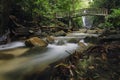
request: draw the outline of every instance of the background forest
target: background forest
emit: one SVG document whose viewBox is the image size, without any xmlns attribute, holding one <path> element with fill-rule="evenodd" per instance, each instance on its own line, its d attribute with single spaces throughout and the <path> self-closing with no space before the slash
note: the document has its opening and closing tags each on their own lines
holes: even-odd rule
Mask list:
<svg viewBox="0 0 120 80">
<path fill-rule="evenodd" d="M 53 26 L 55 23 L 54 18 L 55 18 L 54 14 L 61 12 L 67 12 L 84 8 L 92 7 L 93 8 L 104 8 L 108 9 L 109 14 L 110 15 L 106 17 L 106 21 L 104 22 L 102 17 L 94 17 L 93 27 L 94 26 L 102 28 L 109 27 L 109 28 L 112 27 L 118 28 L 118 27 L 120 24 L 119 19 L 120 21 L 120 1 L 118 0 L 63 0 L 65 1 L 61 0 L 1 0 L 0 5 L 0 30 L 1 34 L 5 32 L 5 30 L 11 28 L 15 27 L 15 25 L 13 25 L 10 19 L 11 19 L 24 26 L 29 27 L 34 25 L 29 24 L 32 23 L 30 22 L 36 23 L 40 26 L 44 26 L 46 25 Z M 81 17 L 79 17 L 72 20 L 75 24 L 76 27 L 81 27 L 82 25 Z M 68 24 L 68 19 L 65 18 L 61 20 L 64 24 Z"/>
</svg>

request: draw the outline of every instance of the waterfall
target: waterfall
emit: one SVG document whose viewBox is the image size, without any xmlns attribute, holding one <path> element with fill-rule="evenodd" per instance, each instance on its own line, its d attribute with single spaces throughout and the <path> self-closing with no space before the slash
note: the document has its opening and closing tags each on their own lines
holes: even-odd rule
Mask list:
<svg viewBox="0 0 120 80">
<path fill-rule="evenodd" d="M 88 29 L 92 27 L 93 20 L 93 16 L 82 16 L 83 26 L 84 27 Z M 87 11 L 85 9 L 83 13 L 85 13 L 86 15 Z"/>
</svg>

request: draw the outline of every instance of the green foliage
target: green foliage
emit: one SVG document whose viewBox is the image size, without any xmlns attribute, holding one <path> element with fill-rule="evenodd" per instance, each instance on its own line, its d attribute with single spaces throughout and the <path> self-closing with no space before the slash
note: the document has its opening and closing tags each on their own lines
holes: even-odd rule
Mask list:
<svg viewBox="0 0 120 80">
<path fill-rule="evenodd" d="M 114 27 L 118 28 L 120 25 L 120 8 L 118 9 L 111 9 L 114 11 L 108 16 L 107 20 L 109 24 L 110 22 Z"/>
<path fill-rule="evenodd" d="M 97 26 L 102 29 L 107 28 L 105 29 L 113 28 L 113 24 L 109 22 L 106 21 L 105 23 L 101 23 Z"/>
<path fill-rule="evenodd" d="M 93 0 L 92 4 L 91 2 L 91 7 L 93 7 L 97 8 L 95 7 L 100 8 L 106 8 L 110 10 L 110 9 L 115 8 L 119 8 L 120 6 L 120 0 Z"/>
<path fill-rule="evenodd" d="M 75 23 L 76 21 L 77 26 L 80 28 L 83 26 L 82 17 L 77 17 L 79 18 L 75 18 L 74 21 Z"/>
<path fill-rule="evenodd" d="M 92 4 L 91 2 L 91 7 L 96 8 L 96 7 L 99 8 L 107 8 L 108 10 L 109 15 L 108 15 L 106 20 L 105 21 L 104 23 L 102 18 L 101 20 L 99 17 L 94 17 L 94 22 L 95 20 L 94 24 L 95 26 L 98 25 L 98 27 L 103 28 L 112 28 L 113 26 L 117 28 L 118 28 L 119 25 L 120 27 L 120 21 L 119 23 L 120 19 L 120 8 L 119 10 L 120 6 L 120 0 L 93 0 Z"/>
</svg>

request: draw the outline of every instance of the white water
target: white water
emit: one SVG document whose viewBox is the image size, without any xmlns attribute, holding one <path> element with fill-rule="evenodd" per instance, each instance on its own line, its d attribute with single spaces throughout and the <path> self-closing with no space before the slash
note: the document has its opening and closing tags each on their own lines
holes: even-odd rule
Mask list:
<svg viewBox="0 0 120 80">
<path fill-rule="evenodd" d="M 40 51 L 42 50 L 38 49 L 35 49 L 38 51 L 31 51 L 36 53 L 33 53 L 37 55 L 34 55 L 23 57 L 16 58 L 8 61 L 4 61 L 4 63 L 2 64 L 0 64 L 0 80 L 11 80 L 16 79 L 14 80 L 19 80 L 22 75 L 23 77 L 23 74 L 28 73 L 31 71 L 33 71 L 33 70 L 38 68 L 39 69 L 43 68 L 45 66 L 49 65 L 49 64 L 61 59 L 67 57 L 69 55 L 68 52 L 73 53 L 78 46 L 77 44 L 73 44 L 67 43 L 67 44 L 59 46 L 60 45 L 50 44 L 49 44 L 45 51 L 41 53 Z M 2 50 L 3 48 L 3 50 L 10 49 L 17 47 L 25 46 L 24 45 L 24 43 L 20 42 L 14 42 L 9 44 L 8 44 L 4 46 L 4 48 L 1 47 L 0 49 Z M 7 78 L 6 76 L 7 74 Z"/>
<path fill-rule="evenodd" d="M 17 42 L 14 42 L 3 45 L 0 45 L 0 50 L 6 50 L 15 48 L 20 47 L 21 47 L 25 46 L 24 42 L 19 42 L 21 41 Z"/>
<path fill-rule="evenodd" d="M 87 36 L 92 36 L 96 37 L 100 35 L 96 34 L 83 33 L 74 32 L 72 32 L 74 33 L 70 33 L 66 36 L 74 36 L 74 38 L 78 38 L 82 39 L 86 37 Z"/>
<path fill-rule="evenodd" d="M 21 78 L 23 75 L 35 70 L 42 70 L 47 66 L 52 63 L 54 63 L 54 62 L 66 57 L 71 54 L 67 53 L 69 52 L 72 53 L 77 49 L 78 45 L 74 43 L 67 43 L 66 41 L 66 44 L 62 45 L 49 44 L 45 49 L 45 51 L 40 51 L 42 50 L 38 48 L 30 49 L 23 54 L 29 53 L 29 55 L 28 56 L 18 57 L 11 60 L 3 60 L 2 64 L 1 62 L 0 65 L 0 80 L 21 80 Z M 25 46 L 24 42 L 13 42 L 5 45 L 1 45 L 0 47 L 0 51 L 5 50 L 9 50 L 7 49 L 11 50 L 18 47 L 24 47 Z M 65 40 L 73 38 L 79 39 L 82 41 L 80 42 L 84 42 L 84 41 L 80 39 L 85 38 L 83 37 L 88 36 L 88 34 L 80 33 L 69 33 L 71 34 L 67 34 L 69 35 L 65 37 L 56 37 L 57 40 Z M 96 36 L 98 35 L 92 34 L 90 35 L 92 36 Z M 27 49 L 25 48 L 20 49 L 22 48 L 20 48 L 19 52 L 21 49 L 22 52 L 22 49 Z M 15 54 L 19 53 L 17 52 L 13 53 Z"/>
<path fill-rule="evenodd" d="M 84 27 L 88 29 L 90 29 L 92 27 L 93 21 L 93 16 L 82 16 L 83 26 Z M 84 13 L 87 13 L 87 11 L 84 11 Z"/>
</svg>

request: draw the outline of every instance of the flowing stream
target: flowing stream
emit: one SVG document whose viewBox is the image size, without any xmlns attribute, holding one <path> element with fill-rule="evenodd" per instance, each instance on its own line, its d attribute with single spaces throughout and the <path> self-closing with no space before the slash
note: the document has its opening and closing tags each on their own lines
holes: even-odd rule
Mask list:
<svg viewBox="0 0 120 80">
<path fill-rule="evenodd" d="M 21 77 L 25 74 L 31 72 L 29 71 L 39 70 L 41 71 L 45 69 L 49 64 L 53 63 L 70 55 L 68 52 L 72 53 L 77 49 L 78 45 L 74 43 L 67 43 L 67 39 L 76 38 L 80 40 L 85 36 L 87 35 L 85 34 L 81 35 L 80 33 L 71 33 L 69 36 L 65 37 L 56 37 L 57 40 L 64 40 L 65 42 L 66 43 L 62 45 L 58 45 L 54 43 L 55 44 L 49 44 L 45 49 L 41 49 L 37 47 L 35 48 L 26 48 L 24 42 L 15 42 L 4 45 L 0 45 L 0 53 L 4 53 L 7 52 L 15 55 L 18 56 L 13 59 L 9 60 L 0 60 L 0 80 L 21 80 Z M 23 55 L 19 57 L 18 55 L 21 55 L 21 53 L 26 55 Z"/>
</svg>

